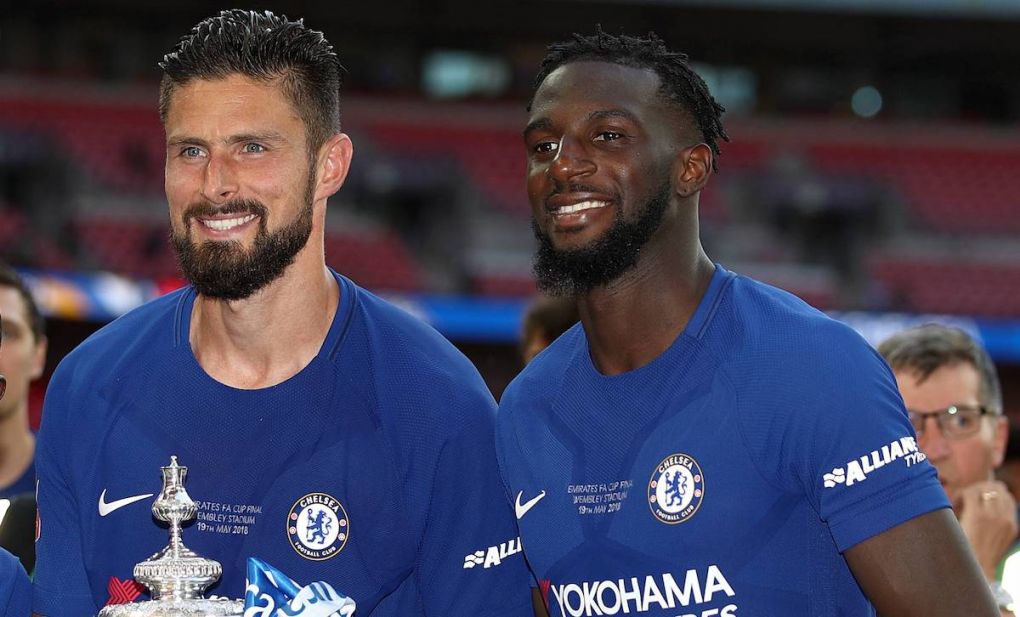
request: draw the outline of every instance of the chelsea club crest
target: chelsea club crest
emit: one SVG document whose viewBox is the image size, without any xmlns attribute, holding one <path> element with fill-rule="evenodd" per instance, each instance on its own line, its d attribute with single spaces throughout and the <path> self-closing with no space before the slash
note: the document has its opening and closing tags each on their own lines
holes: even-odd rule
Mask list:
<svg viewBox="0 0 1020 617">
<path fill-rule="evenodd" d="M 659 463 L 652 474 L 648 487 L 648 502 L 652 513 L 661 522 L 669 524 L 678 524 L 689 520 L 698 510 L 704 497 L 704 477 L 700 466 L 695 459 L 684 453 L 676 453 L 668 456 Z"/>
<path fill-rule="evenodd" d="M 343 549 L 350 534 L 349 518 L 345 509 L 337 499 L 325 493 L 310 493 L 300 498 L 290 509 L 287 519 L 287 530 L 289 541 L 294 550 L 306 559 L 318 561 L 329 559 L 337 554 Z"/>
</svg>

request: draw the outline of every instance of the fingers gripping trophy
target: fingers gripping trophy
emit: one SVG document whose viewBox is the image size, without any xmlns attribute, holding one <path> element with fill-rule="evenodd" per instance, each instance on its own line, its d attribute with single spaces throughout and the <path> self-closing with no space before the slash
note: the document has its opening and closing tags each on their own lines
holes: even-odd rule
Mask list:
<svg viewBox="0 0 1020 617">
<path fill-rule="evenodd" d="M 138 563 L 134 568 L 134 578 L 149 589 L 152 597 L 152 601 L 108 606 L 100 610 L 99 617 L 191 617 L 240 616 L 244 611 L 243 601 L 223 598 L 204 599 L 203 591 L 218 580 L 223 571 L 220 562 L 200 556 L 185 546 L 182 539 L 182 524 L 195 517 L 198 508 L 183 486 L 188 467 L 179 466 L 176 456 L 172 456 L 169 465 L 161 467 L 163 486 L 152 507 L 153 516 L 169 524 L 170 541 L 168 545 L 145 561 Z"/>
</svg>

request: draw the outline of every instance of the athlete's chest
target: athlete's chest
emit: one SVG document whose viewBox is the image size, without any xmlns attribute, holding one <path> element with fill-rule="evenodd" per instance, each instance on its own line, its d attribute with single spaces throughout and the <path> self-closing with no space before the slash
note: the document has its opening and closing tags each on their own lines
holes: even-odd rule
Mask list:
<svg viewBox="0 0 1020 617">
<path fill-rule="evenodd" d="M 645 424 L 629 428 L 622 424 L 589 430 L 555 419 L 516 427 L 523 456 L 511 465 L 510 481 L 524 550 L 555 614 L 562 614 L 734 615 L 743 601 L 781 596 L 793 604 L 806 598 L 807 578 L 790 570 L 790 558 L 799 563 L 816 562 L 817 553 L 831 549 L 831 542 L 802 496 L 783 493 L 764 480 L 741 435 L 736 418 L 736 396 L 727 388 L 706 388 L 682 398 L 662 398 L 660 414 L 646 409 Z"/>
<path fill-rule="evenodd" d="M 711 415 L 713 423 L 677 416 L 667 417 L 639 432 L 612 431 L 597 439 L 571 440 L 553 431 L 532 443 L 545 442 L 539 447 L 522 446 L 526 453 L 520 473 L 510 473 L 512 494 L 525 549 L 534 565 L 551 570 L 588 551 L 597 563 L 604 548 L 611 545 L 613 554 L 606 563 L 673 561 L 681 553 L 689 563 L 717 559 L 720 554 L 746 546 L 750 528 L 761 529 L 760 520 L 782 496 L 761 477 L 725 409 L 715 409 Z"/>
<path fill-rule="evenodd" d="M 104 600 L 112 584 L 129 585 L 133 565 L 161 549 L 168 541 L 166 529 L 154 520 L 149 510 L 162 485 L 160 470 L 174 456 L 188 469 L 185 487 L 196 504 L 195 518 L 184 529 L 184 543 L 197 552 L 223 562 L 224 576 L 212 593 L 243 597 L 246 557 L 258 556 L 302 583 L 327 580 L 343 592 L 371 600 L 381 583 L 402 577 L 411 566 L 420 524 L 402 506 L 402 479 L 388 441 L 358 402 L 339 400 L 331 408 L 331 421 L 323 422 L 321 410 L 306 414 L 291 404 L 291 414 L 269 407 L 235 405 L 236 419 L 230 426 L 214 425 L 207 431 L 174 429 L 173 420 L 202 424 L 199 409 L 174 409 L 171 415 L 154 405 L 118 413 L 105 434 L 95 443 L 95 456 L 82 472 L 78 498 L 82 504 L 81 524 L 85 530 L 85 556 L 92 589 Z"/>
</svg>

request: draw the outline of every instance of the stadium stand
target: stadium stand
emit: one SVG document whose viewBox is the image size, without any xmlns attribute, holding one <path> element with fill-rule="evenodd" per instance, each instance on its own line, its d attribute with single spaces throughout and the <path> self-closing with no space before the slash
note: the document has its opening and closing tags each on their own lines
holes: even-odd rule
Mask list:
<svg viewBox="0 0 1020 617">
<path fill-rule="evenodd" d="M 947 247 L 942 257 L 920 256 L 893 250 L 906 232 L 936 245 L 963 236 L 979 242 L 988 237 L 1003 238 L 1020 233 L 1020 217 L 1015 217 L 1020 186 L 1020 144 L 1006 136 L 968 127 L 942 128 L 937 135 L 913 125 L 866 127 L 848 122 L 740 120 L 729 127 L 734 142 L 725 145 L 720 172 L 702 197 L 703 223 L 714 257 L 795 292 L 821 307 L 886 308 L 1002 317 L 1020 311 L 1020 295 L 1009 292 L 1020 266 L 994 259 L 960 262 Z M 471 198 L 457 192 L 450 199 L 469 200 L 470 223 L 465 241 L 463 291 L 484 295 L 527 296 L 535 291 L 529 270 L 528 204 L 523 191 L 524 161 L 517 124 L 521 110 L 498 105 L 416 106 L 413 101 L 349 100 L 347 117 L 358 137 L 360 169 L 388 168 L 395 184 L 412 192 L 441 182 L 469 186 Z M 32 133 L 70 157 L 75 194 L 91 195 L 90 204 L 109 202 L 110 196 L 152 204 L 162 200 L 163 133 L 149 102 L 65 97 L 0 97 L 0 130 Z M 146 206 L 135 215 L 94 206 L 75 210 L 69 223 L 80 249 L 71 251 L 54 237 L 34 242 L 32 260 L 41 267 L 101 269 L 129 276 L 157 279 L 176 277 L 176 264 L 166 242 L 165 219 Z M 428 291 L 432 278 L 422 265 L 431 263 L 412 225 L 398 233 L 382 221 L 377 225 L 330 229 L 326 249 L 329 262 L 368 287 L 398 291 Z M 819 256 L 815 229 L 850 225 L 847 218 L 818 219 L 819 210 L 838 208 L 841 200 L 862 202 L 879 213 L 844 238 L 820 237 L 822 249 L 847 252 L 843 258 Z M 5 202 L 0 209 L 0 242 L 12 247 L 32 224 L 24 208 Z M 776 171 L 786 155 L 800 159 L 797 181 Z"/>
<path fill-rule="evenodd" d="M 1010 318 L 1020 313 L 1020 290 L 1016 287 L 1020 278 L 1020 260 L 1010 263 L 979 261 L 961 261 L 955 258 L 931 259 L 877 255 L 870 259 L 869 274 L 883 286 L 890 299 L 891 307 L 901 311 L 925 313 L 935 312 L 998 318 Z"/>
</svg>

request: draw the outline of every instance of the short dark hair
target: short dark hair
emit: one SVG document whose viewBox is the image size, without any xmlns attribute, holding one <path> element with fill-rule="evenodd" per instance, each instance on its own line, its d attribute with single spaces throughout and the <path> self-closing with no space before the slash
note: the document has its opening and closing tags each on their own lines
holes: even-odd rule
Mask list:
<svg viewBox="0 0 1020 617">
<path fill-rule="evenodd" d="M 979 396 L 983 405 L 996 414 L 1001 414 L 1003 410 L 1001 390 L 995 367 L 990 357 L 981 344 L 961 329 L 938 324 L 927 324 L 922 326 L 905 330 L 890 337 L 878 346 L 879 352 L 894 371 L 908 370 L 916 373 L 921 383 L 941 367 L 967 363 L 975 368 L 980 378 L 980 389 Z"/>
<path fill-rule="evenodd" d="M 719 171 L 715 158 L 722 154 L 718 142 L 729 138 L 722 124 L 722 115 L 725 110 L 712 96 L 706 83 L 691 67 L 686 54 L 669 50 L 662 39 L 651 31 L 646 38 L 605 33 L 599 25 L 594 34 L 589 36 L 573 33 L 571 40 L 558 42 L 549 46 L 534 84 L 535 92 L 548 75 L 561 66 L 576 61 L 600 61 L 653 71 L 661 78 L 660 94 L 669 102 L 688 113 L 696 124 L 704 141 L 714 153 L 712 170 Z"/>
<path fill-rule="evenodd" d="M 166 123 L 171 96 L 174 89 L 185 85 L 194 79 L 223 79 L 235 74 L 266 82 L 280 79 L 285 93 L 302 119 L 306 129 L 309 151 L 314 152 L 333 135 L 340 131 L 339 93 L 342 67 L 331 45 L 320 31 L 311 30 L 304 25 L 303 20 L 289 21 L 286 16 L 278 16 L 269 11 L 263 13 L 232 8 L 198 23 L 159 64 L 164 73 L 160 88 L 159 109 L 161 120 Z"/>
<path fill-rule="evenodd" d="M 21 297 L 23 302 L 30 329 L 36 342 L 40 341 L 45 335 L 45 321 L 35 300 L 26 283 L 16 270 L 6 263 L 0 262 L 0 287 L 9 287 L 15 289 Z"/>
</svg>

